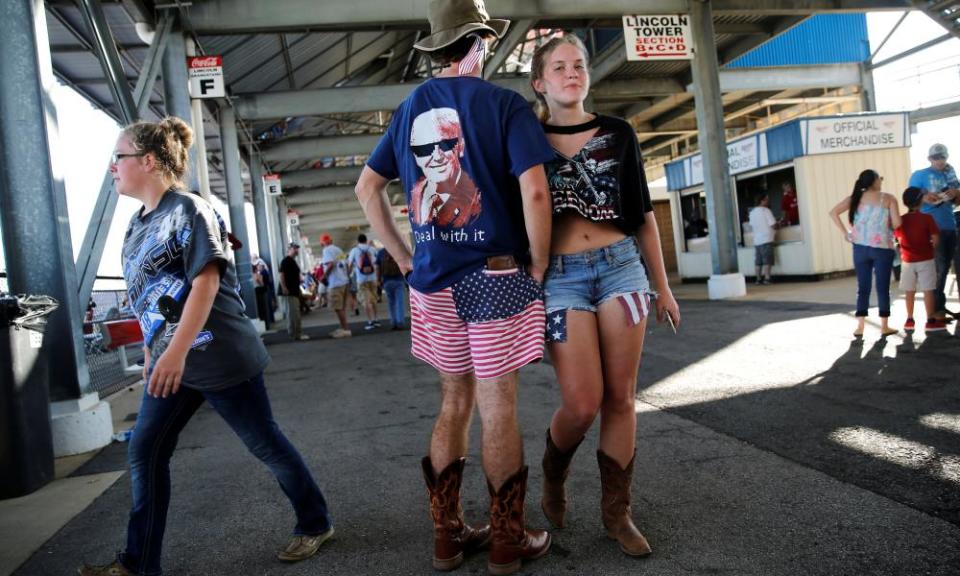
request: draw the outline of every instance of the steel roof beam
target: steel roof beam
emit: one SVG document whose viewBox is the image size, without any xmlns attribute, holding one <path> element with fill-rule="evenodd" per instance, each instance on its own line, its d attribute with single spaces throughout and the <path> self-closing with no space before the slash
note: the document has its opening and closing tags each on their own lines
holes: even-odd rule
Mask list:
<svg viewBox="0 0 960 576">
<path fill-rule="evenodd" d="M 299 170 L 280 174 L 283 188 L 312 187 L 329 186 L 339 184 L 354 185 L 357 181 L 361 171 L 361 167 L 336 167 L 332 168 Z"/>
<path fill-rule="evenodd" d="M 496 50 L 492 57 L 484 64 L 483 77 L 488 80 L 497 72 L 517 46 L 526 36 L 530 28 L 534 22 L 532 19 L 522 19 L 512 23 L 507 35 L 498 42 Z"/>
<path fill-rule="evenodd" d="M 379 135 L 349 135 L 343 136 L 316 138 L 308 138 L 284 141 L 274 146 L 262 148 L 262 157 L 269 162 L 277 162 L 363 154 L 370 154 L 382 137 Z"/>
<path fill-rule="evenodd" d="M 359 87 L 349 87 L 264 93 L 241 96 L 234 100 L 238 115 L 246 120 L 262 120 L 295 116 L 318 116 L 328 114 L 366 112 L 381 110 L 394 110 L 418 84 L 411 83 L 379 86 Z M 530 100 L 533 98 L 532 90 L 525 78 L 495 80 L 496 84 L 517 91 Z"/>
<path fill-rule="evenodd" d="M 768 68 L 734 68 L 720 71 L 720 86 L 722 92 L 749 91 L 774 91 L 790 89 L 811 89 L 861 85 L 860 67 L 855 63 L 844 64 L 815 65 L 807 66 L 779 66 Z M 693 83 L 686 86 L 688 92 L 693 92 Z"/>
<path fill-rule="evenodd" d="M 258 0 L 208 0 L 190 7 L 191 24 L 198 34 L 233 34 L 242 32 L 317 29 L 357 29 L 363 27 L 419 27 L 423 25 L 428 13 L 429 0 L 408 0 L 404 2 L 382 2 L 378 0 L 325 0 L 322 10 L 317 10 L 316 0 L 275 0 L 269 3 Z M 577 19 L 621 16 L 625 14 L 655 14 L 688 13 L 688 0 L 559 0 L 540 0 L 536 2 L 517 2 L 513 0 L 489 0 L 485 6 L 492 17 L 514 19 Z M 913 9 L 911 0 L 713 0 L 712 5 L 714 15 L 808 15 L 818 12 L 832 12 Z"/>
</svg>

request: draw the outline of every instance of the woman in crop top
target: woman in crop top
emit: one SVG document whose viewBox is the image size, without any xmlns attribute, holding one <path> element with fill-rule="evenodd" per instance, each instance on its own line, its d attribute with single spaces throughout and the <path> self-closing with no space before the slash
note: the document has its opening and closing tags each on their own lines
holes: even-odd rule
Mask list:
<svg viewBox="0 0 960 576">
<path fill-rule="evenodd" d="M 657 290 L 656 315 L 661 323 L 669 316 L 675 325 L 680 323 L 679 309 L 668 284 L 658 234 L 634 129 L 621 119 L 587 113 L 583 106 L 589 90 L 587 52 L 580 40 L 571 35 L 553 39 L 538 49 L 533 58 L 532 84 L 541 105 L 541 121 L 556 155 L 546 167 L 553 203 L 553 228 L 550 265 L 545 277 L 548 346 L 556 371 L 561 393 L 561 404 L 554 414 L 546 436 L 542 509 L 554 527 L 563 527 L 566 508 L 565 480 L 574 453 L 599 412 L 601 421 L 598 459 L 602 490 L 601 512 L 606 531 L 627 555 L 644 556 L 651 552 L 649 544 L 631 521 L 630 492 L 635 450 L 636 422 L 634 396 L 651 294 L 648 271 Z"/>
<path fill-rule="evenodd" d="M 858 284 L 856 316 L 859 322 L 853 336 L 860 337 L 863 333 L 870 299 L 872 276 L 876 278 L 877 297 L 881 324 L 881 334 L 885 336 L 896 334 L 897 330 L 889 327 L 888 320 L 890 313 L 890 279 L 894 258 L 893 230 L 900 226 L 901 220 L 897 199 L 892 195 L 881 191 L 883 179 L 875 170 L 865 170 L 858 177 L 851 195 L 837 204 L 829 213 L 836 226 L 844 233 L 847 240 L 853 244 L 853 256 Z M 848 212 L 849 227 L 841 221 L 840 216 L 844 212 Z"/>
</svg>

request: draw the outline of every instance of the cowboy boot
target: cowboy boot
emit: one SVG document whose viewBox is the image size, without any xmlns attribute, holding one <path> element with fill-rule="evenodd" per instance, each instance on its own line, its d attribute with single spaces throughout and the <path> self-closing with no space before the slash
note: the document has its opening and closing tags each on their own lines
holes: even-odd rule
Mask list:
<svg viewBox="0 0 960 576">
<path fill-rule="evenodd" d="M 565 524 L 566 496 L 564 484 L 568 476 L 571 460 L 582 441 L 583 437 L 571 448 L 567 452 L 562 451 L 553 443 L 549 427 L 546 433 L 546 446 L 542 461 L 543 473 L 543 487 L 541 505 L 544 514 L 550 523 L 557 528 L 563 528 Z"/>
<path fill-rule="evenodd" d="M 437 475 L 433 472 L 432 460 L 426 456 L 422 460 L 423 473 L 426 482 L 430 499 L 430 512 L 434 525 L 434 544 L 433 567 L 439 571 L 450 571 L 462 565 L 465 553 L 471 553 L 485 548 L 490 543 L 491 531 L 488 525 L 476 530 L 465 523 L 460 502 L 460 491 L 465 458 L 456 459 Z"/>
<path fill-rule="evenodd" d="M 488 564 L 488 572 L 496 576 L 512 574 L 520 570 L 522 560 L 529 560 L 541 557 L 548 551 L 551 543 L 550 534 L 544 530 L 525 530 L 524 505 L 528 467 L 524 466 L 506 481 L 495 491 L 488 478 L 487 486 L 491 497 L 490 511 L 492 534 L 493 535 Z"/>
<path fill-rule="evenodd" d="M 597 458 L 600 471 L 602 492 L 601 506 L 603 523 L 607 531 L 608 537 L 618 542 L 622 551 L 631 556 L 648 556 L 652 551 L 647 541 L 633 523 L 631 505 L 631 486 L 635 456 L 630 461 L 625 468 L 621 469 L 618 463 L 598 449 Z"/>
</svg>

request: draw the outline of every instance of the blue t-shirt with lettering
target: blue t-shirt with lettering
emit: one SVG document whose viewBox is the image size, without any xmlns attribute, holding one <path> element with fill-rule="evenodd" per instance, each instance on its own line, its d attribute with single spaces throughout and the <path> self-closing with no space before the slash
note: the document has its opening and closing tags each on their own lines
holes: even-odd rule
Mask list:
<svg viewBox="0 0 960 576">
<path fill-rule="evenodd" d="M 911 176 L 909 186 L 920 188 L 928 193 L 939 193 L 945 188 L 960 188 L 957 176 L 952 166 L 947 165 L 943 171 L 938 171 L 931 166 L 914 172 Z M 953 202 L 945 201 L 935 205 L 923 203 L 920 210 L 933 216 L 940 230 L 956 230 L 957 226 L 953 214 Z"/>
<path fill-rule="evenodd" d="M 554 154 L 531 107 L 519 94 L 474 77 L 432 78 L 417 87 L 395 112 L 388 130 L 366 164 L 386 179 L 399 178 L 405 191 L 415 245 L 412 273 L 408 281 L 414 289 L 427 293 L 439 291 L 454 284 L 468 274 L 482 268 L 488 256 L 512 255 L 522 261 L 528 260 L 529 246 L 525 228 L 518 177 L 530 168 L 550 161 Z"/>
</svg>

